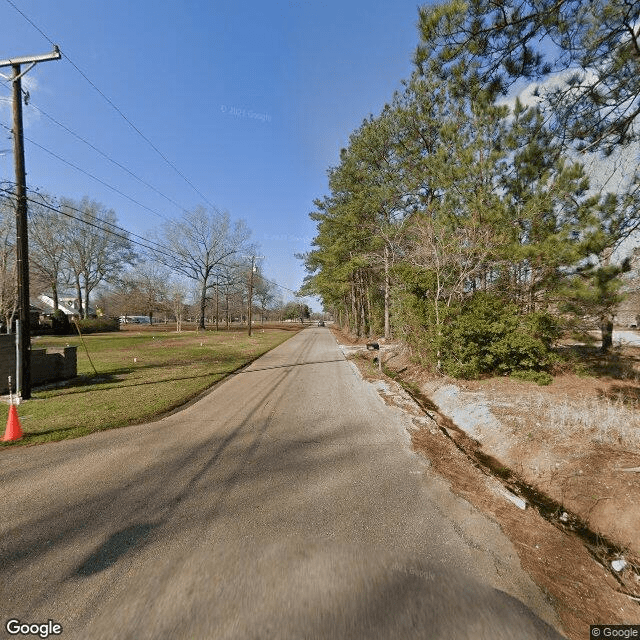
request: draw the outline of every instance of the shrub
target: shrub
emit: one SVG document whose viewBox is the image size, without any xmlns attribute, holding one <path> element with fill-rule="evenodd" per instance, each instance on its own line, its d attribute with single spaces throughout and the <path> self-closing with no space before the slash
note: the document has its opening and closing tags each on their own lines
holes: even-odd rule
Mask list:
<svg viewBox="0 0 640 640">
<path fill-rule="evenodd" d="M 522 315 L 516 305 L 507 303 L 502 299 L 484 294 L 477 294 L 458 308 L 457 313 L 452 315 L 444 330 L 443 352 L 443 369 L 451 376 L 463 378 L 475 378 L 484 374 L 508 374 L 525 371 L 542 372 L 555 361 L 550 349 L 558 334 L 558 328 L 552 317 L 542 313 Z"/>
<path fill-rule="evenodd" d="M 54 311 L 51 317 L 51 325 L 53 333 L 57 335 L 66 335 L 71 332 L 71 328 L 69 319 L 67 315 L 60 308 Z"/>
<path fill-rule="evenodd" d="M 427 270 L 406 267 L 394 269 L 394 274 L 404 285 L 394 299 L 393 315 L 396 334 L 410 347 L 413 357 L 424 366 L 435 367 L 439 360 L 441 369 L 447 374 L 459 378 L 476 378 L 482 375 L 505 375 L 523 371 L 544 372 L 558 359 L 550 350 L 561 334 L 560 322 L 550 314 L 541 312 L 522 313 L 521 308 L 501 297 L 480 292 L 461 302 L 450 304 L 440 303 L 437 314 L 432 295 L 437 284 L 435 275 Z M 539 381 L 546 376 L 534 376 Z"/>
<path fill-rule="evenodd" d="M 119 331 L 119 320 L 116 318 L 101 317 L 99 318 L 95 318 L 81 319 L 76 321 L 80 329 L 83 334 Z"/>
<path fill-rule="evenodd" d="M 535 338 L 541 340 L 547 349 L 551 349 L 556 342 L 563 334 L 564 330 L 562 325 L 558 318 L 544 312 L 535 312 L 522 316 L 523 326 L 526 331 Z"/>
</svg>

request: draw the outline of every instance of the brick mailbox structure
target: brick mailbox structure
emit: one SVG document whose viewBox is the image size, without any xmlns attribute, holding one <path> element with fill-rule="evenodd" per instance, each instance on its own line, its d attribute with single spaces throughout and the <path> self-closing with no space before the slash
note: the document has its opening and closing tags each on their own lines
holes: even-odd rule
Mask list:
<svg viewBox="0 0 640 640">
<path fill-rule="evenodd" d="M 31 349 L 31 385 L 36 385 L 77 377 L 77 346 L 68 346 L 63 348 Z M 12 378 L 13 391 L 15 391 L 16 357 L 15 335 L 0 335 L 0 393 L 5 394 L 9 393 L 8 376 Z"/>
</svg>

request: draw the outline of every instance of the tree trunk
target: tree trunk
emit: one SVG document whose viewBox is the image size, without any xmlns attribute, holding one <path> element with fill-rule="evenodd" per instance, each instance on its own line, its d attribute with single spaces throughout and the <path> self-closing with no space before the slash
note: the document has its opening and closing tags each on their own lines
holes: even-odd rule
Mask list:
<svg viewBox="0 0 640 640">
<path fill-rule="evenodd" d="M 205 279 L 202 285 L 200 303 L 200 309 L 199 328 L 205 330 L 205 316 L 206 298 L 207 284 Z"/>
<path fill-rule="evenodd" d="M 84 310 L 84 316 L 83 316 L 85 319 L 89 317 L 89 297 L 90 293 L 89 291 L 88 284 L 85 283 L 85 289 Z"/>
<path fill-rule="evenodd" d="M 59 306 L 58 291 L 56 282 L 51 282 L 52 288 L 52 298 L 53 302 L 54 310 L 58 310 Z"/>
<path fill-rule="evenodd" d="M 354 324 L 354 330 L 357 336 L 361 335 L 360 334 L 359 329 L 359 316 L 357 311 L 356 304 L 355 286 L 353 280 L 351 282 L 351 308 Z M 349 329 L 351 330 L 351 326 Z"/>
<path fill-rule="evenodd" d="M 613 344 L 613 322 L 610 317 L 602 317 L 601 320 L 600 325 L 602 341 L 601 351 L 605 353 L 609 351 Z"/>
<path fill-rule="evenodd" d="M 390 339 L 390 286 L 389 263 L 389 252 L 388 245 L 385 244 L 384 255 L 384 330 L 384 335 L 385 339 Z"/>
<path fill-rule="evenodd" d="M 372 337 L 372 331 L 373 323 L 371 307 L 370 298 L 370 291 L 368 286 L 364 284 L 364 277 L 363 279 L 363 294 L 364 302 L 363 306 L 367 305 L 366 306 L 366 312 L 363 313 L 365 319 L 364 324 L 364 331 L 367 337 Z"/>
<path fill-rule="evenodd" d="M 215 323 L 216 331 L 218 331 L 219 327 L 219 293 L 218 280 L 216 276 L 216 286 L 215 293 L 216 291 L 215 306 Z"/>
<path fill-rule="evenodd" d="M 75 280 L 76 288 L 78 303 L 78 313 L 79 317 L 83 317 L 83 312 L 82 291 L 79 276 L 76 275 Z"/>
<path fill-rule="evenodd" d="M 367 334 L 366 315 L 366 292 L 365 288 L 364 279 L 361 273 L 359 275 L 359 292 L 358 299 L 360 314 L 360 326 L 358 336 L 364 336 Z"/>
</svg>

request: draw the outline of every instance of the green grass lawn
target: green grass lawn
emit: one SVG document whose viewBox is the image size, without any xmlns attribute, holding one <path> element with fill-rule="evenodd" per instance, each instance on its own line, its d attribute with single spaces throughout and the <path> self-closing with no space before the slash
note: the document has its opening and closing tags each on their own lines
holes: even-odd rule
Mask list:
<svg viewBox="0 0 640 640">
<path fill-rule="evenodd" d="M 97 371 L 96 376 L 78 336 L 46 337 L 34 339 L 33 348 L 72 345 L 78 346 L 78 378 L 53 386 L 34 389 L 30 400 L 24 402 L 17 408 L 24 437 L 15 443 L 0 443 L 1 447 L 16 446 L 78 437 L 96 431 L 129 425 L 150 420 L 186 403 L 226 376 L 294 335 L 296 331 L 292 330 L 255 328 L 251 339 L 242 331 L 164 333 L 149 331 L 87 335 L 84 339 L 90 357 Z M 3 435 L 8 413 L 8 405 L 0 403 L 0 418 Z"/>
</svg>

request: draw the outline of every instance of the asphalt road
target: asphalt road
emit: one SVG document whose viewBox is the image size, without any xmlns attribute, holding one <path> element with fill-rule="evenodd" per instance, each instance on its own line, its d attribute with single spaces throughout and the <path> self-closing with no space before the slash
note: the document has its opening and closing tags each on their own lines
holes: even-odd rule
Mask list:
<svg viewBox="0 0 640 640">
<path fill-rule="evenodd" d="M 7 619 L 37 624 L 51 620 L 63 627 L 61 639 L 286 639 L 520 638 L 556 638 L 555 632 L 539 618 L 555 621 L 551 607 L 520 567 L 513 547 L 496 525 L 451 493 L 445 483 L 430 471 L 427 461 L 410 452 L 406 415 L 388 406 L 343 357 L 328 329 L 312 328 L 301 332 L 193 405 L 158 422 L 100 433 L 76 440 L 0 452 L 0 638 L 18 638 L 4 630 Z"/>
</svg>

